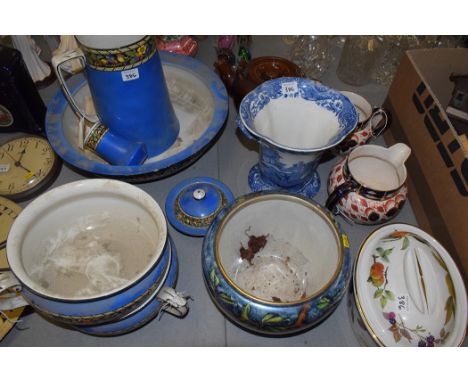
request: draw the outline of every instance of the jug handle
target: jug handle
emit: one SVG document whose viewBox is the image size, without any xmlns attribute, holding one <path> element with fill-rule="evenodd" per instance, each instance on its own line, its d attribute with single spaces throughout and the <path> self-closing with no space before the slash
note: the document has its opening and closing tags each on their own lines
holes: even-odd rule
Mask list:
<svg viewBox="0 0 468 382">
<path fill-rule="evenodd" d="M 163 287 L 156 297 L 160 300 L 163 304 L 161 309 L 169 313 L 178 317 L 182 317 L 186 315 L 188 311 L 187 298 L 183 294 L 176 291 L 172 288 L 168 287 Z"/>
<path fill-rule="evenodd" d="M 336 215 L 338 214 L 338 210 L 336 206 L 339 201 L 340 200 L 349 193 L 356 190 L 357 186 L 352 182 L 348 180 L 343 183 L 334 189 L 330 194 L 327 199 L 325 204 L 327 209 L 331 211 L 332 213 Z"/>
<path fill-rule="evenodd" d="M 52 58 L 52 65 L 57 78 L 63 92 L 68 102 L 78 117 L 84 119 L 88 121 L 92 124 L 96 124 L 100 120 L 96 117 L 92 117 L 88 115 L 82 110 L 78 106 L 78 105 L 68 87 L 64 78 L 62 68 L 63 65 L 72 60 L 79 59 L 84 67 L 85 63 L 85 57 L 83 53 L 80 49 L 70 51 L 62 54 L 54 55 Z"/>
<path fill-rule="evenodd" d="M 237 126 L 242 133 L 250 140 L 254 140 L 254 138 L 250 132 L 248 132 L 248 131 L 243 124 L 242 120 L 240 118 L 237 114 L 236 121 Z"/>
<path fill-rule="evenodd" d="M 371 125 L 371 132 L 373 137 L 378 137 L 381 133 L 385 131 L 387 127 L 391 124 L 391 115 L 389 111 L 384 108 L 380 107 L 378 107 L 373 109 L 369 122 Z M 383 118 L 374 126 L 373 122 L 373 118 L 381 114 Z"/>
</svg>

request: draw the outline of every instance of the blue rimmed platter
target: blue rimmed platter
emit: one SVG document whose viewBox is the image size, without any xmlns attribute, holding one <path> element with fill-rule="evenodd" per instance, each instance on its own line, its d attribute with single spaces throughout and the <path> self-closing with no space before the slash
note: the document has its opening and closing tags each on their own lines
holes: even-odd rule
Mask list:
<svg viewBox="0 0 468 382">
<path fill-rule="evenodd" d="M 77 170 L 90 174 L 112 178 L 116 178 L 130 182 L 140 182 L 154 180 L 168 176 L 179 171 L 188 166 L 201 156 L 221 133 L 228 111 L 228 97 L 225 87 L 214 71 L 201 62 L 191 57 L 164 52 L 160 52 L 164 72 L 172 103 L 180 123 L 180 133 L 174 144 L 166 151 L 159 155 L 148 159 L 144 164 L 137 166 L 121 166 L 111 165 L 100 158 L 93 152 L 87 149 L 81 150 L 78 146 L 78 118 L 69 106 L 61 90 L 59 90 L 49 104 L 46 117 L 46 130 L 47 136 L 53 148 L 61 158 Z M 83 80 L 70 89 L 78 103 L 82 106 L 86 97 L 90 95 L 88 84 Z"/>
</svg>

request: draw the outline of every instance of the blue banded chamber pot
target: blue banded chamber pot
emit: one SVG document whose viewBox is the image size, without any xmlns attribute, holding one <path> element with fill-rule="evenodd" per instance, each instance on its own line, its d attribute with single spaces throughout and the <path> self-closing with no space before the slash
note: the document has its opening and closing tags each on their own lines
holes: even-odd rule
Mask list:
<svg viewBox="0 0 468 382">
<path fill-rule="evenodd" d="M 304 197 L 282 192 L 259 192 L 240 197 L 226 207 L 217 215 L 209 229 L 204 241 L 202 251 L 202 265 L 205 282 L 210 295 L 221 312 L 235 323 L 249 331 L 266 335 L 287 335 L 310 328 L 331 314 L 344 296 L 351 276 L 351 264 L 348 241 L 335 219 L 320 205 Z"/>
<path fill-rule="evenodd" d="M 75 329 L 87 334 L 99 336 L 113 336 L 125 334 L 140 328 L 162 313 L 166 308 L 164 301 L 158 296 L 167 288 L 174 288 L 177 282 L 178 272 L 178 262 L 176 249 L 172 240 L 169 240 L 170 256 L 169 263 L 164 273 L 164 279 L 162 283 L 157 284 L 148 298 L 144 302 L 122 317 L 118 319 L 98 325 L 82 326 L 76 326 Z M 170 314 L 173 311 L 169 310 Z"/>
<path fill-rule="evenodd" d="M 7 244 L 7 257 L 12 272 L 20 286 L 22 297 L 39 313 L 55 321 L 74 326 L 90 326 L 118 320 L 127 315 L 149 300 L 165 281 L 171 266 L 171 246 L 167 231 L 167 225 L 163 212 L 155 200 L 141 189 L 123 182 L 105 179 L 90 179 L 70 183 L 56 188 L 42 195 L 29 204 L 17 218 L 9 233 Z M 82 225 L 83 221 L 88 228 L 103 222 L 114 222 L 124 227 L 125 232 L 132 233 L 122 238 L 138 249 L 140 240 L 151 240 L 150 250 L 130 278 L 115 288 L 83 296 L 62 293 L 32 276 L 34 268 L 43 261 L 44 249 L 53 237 L 65 227 L 70 227 L 74 224 Z M 136 225 L 136 232 L 129 230 L 133 221 Z M 128 262 L 137 261 L 131 257 Z M 141 230 L 141 236 L 137 234 Z"/>
<path fill-rule="evenodd" d="M 248 182 L 252 191 L 278 190 L 293 193 L 312 198 L 320 190 L 320 179 L 316 169 L 324 152 L 337 145 L 357 127 L 358 115 L 354 106 L 348 98 L 339 92 L 309 79 L 294 77 L 283 77 L 264 82 L 245 96 L 240 105 L 237 120 L 237 126 L 246 137 L 259 142 L 259 161 L 249 172 Z"/>
</svg>

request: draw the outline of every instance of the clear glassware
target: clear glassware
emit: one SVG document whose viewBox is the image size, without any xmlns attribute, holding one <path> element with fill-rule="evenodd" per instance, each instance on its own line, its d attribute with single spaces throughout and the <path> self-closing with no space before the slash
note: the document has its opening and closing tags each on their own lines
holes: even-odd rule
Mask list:
<svg viewBox="0 0 468 382">
<path fill-rule="evenodd" d="M 355 86 L 361 86 L 371 82 L 371 75 L 379 53 L 380 41 L 376 36 L 348 36 L 345 42 L 337 70 L 337 75 L 340 80 L 348 84 Z"/>
<path fill-rule="evenodd" d="M 389 87 L 397 70 L 403 53 L 410 47 L 410 40 L 412 44 L 423 44 L 423 41 L 416 39 L 408 39 L 408 36 L 398 36 L 391 35 L 387 36 L 379 36 L 381 43 L 380 53 L 373 71 L 372 74 L 372 79 L 379 84 Z"/>
<path fill-rule="evenodd" d="M 285 43 L 287 45 L 291 45 L 295 43 L 300 36 L 296 35 L 283 35 L 282 38 L 283 43 Z"/>
<path fill-rule="evenodd" d="M 289 59 L 301 67 L 307 77 L 311 79 L 319 79 L 325 72 L 333 61 L 333 57 L 331 53 L 330 44 L 330 36 L 320 35 L 322 36 L 299 36 L 291 47 Z"/>
<path fill-rule="evenodd" d="M 463 36 L 455 35 L 412 35 L 410 36 L 405 36 L 408 41 L 408 49 L 433 48 L 453 48 L 458 47 L 462 44 L 463 40 Z"/>
<path fill-rule="evenodd" d="M 333 43 L 335 45 L 339 48 L 341 49 L 343 48 L 347 38 L 347 36 L 343 35 L 332 35 L 334 36 L 330 36 Z"/>
<path fill-rule="evenodd" d="M 461 36 L 445 35 L 441 36 L 435 35 L 418 35 L 396 36 L 388 35 L 390 36 L 378 36 L 382 41 L 381 51 L 374 70 L 371 77 L 378 83 L 385 86 L 390 85 L 397 70 L 402 56 L 406 50 L 413 49 L 426 49 L 455 47 L 459 46 L 462 40 Z"/>
<path fill-rule="evenodd" d="M 457 47 L 461 44 L 462 40 L 462 36 L 446 35 L 441 35 L 443 36 L 439 36 L 439 38 L 437 42 L 437 47 L 446 48 L 453 48 Z"/>
</svg>

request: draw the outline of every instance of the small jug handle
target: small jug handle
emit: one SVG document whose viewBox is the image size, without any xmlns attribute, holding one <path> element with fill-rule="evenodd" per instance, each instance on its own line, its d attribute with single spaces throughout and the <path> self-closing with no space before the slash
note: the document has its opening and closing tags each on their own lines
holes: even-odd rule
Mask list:
<svg viewBox="0 0 468 382">
<path fill-rule="evenodd" d="M 343 183 L 335 188 L 330 194 L 327 199 L 325 204 L 326 208 L 336 215 L 338 214 L 338 210 L 336 207 L 337 203 L 345 196 L 352 191 L 356 190 L 356 185 L 348 180 Z"/>
<path fill-rule="evenodd" d="M 410 147 L 403 143 L 397 143 L 392 146 L 388 148 L 389 152 L 389 156 L 388 159 L 393 165 L 396 169 L 401 168 L 404 164 L 408 158 L 411 153 L 411 151 Z"/>
<path fill-rule="evenodd" d="M 94 124 L 100 121 L 97 117 L 88 115 L 82 110 L 78 106 L 78 105 L 69 89 L 63 76 L 62 66 L 68 62 L 72 60 L 79 59 L 84 67 L 85 61 L 85 57 L 83 53 L 80 49 L 70 51 L 63 54 L 59 54 L 52 57 L 52 65 L 59 83 L 69 104 L 78 116 L 88 121 L 93 124 Z"/>
<path fill-rule="evenodd" d="M 377 137 L 390 125 L 391 121 L 391 115 L 389 111 L 381 107 L 377 107 L 373 109 L 372 114 L 369 120 L 370 125 L 371 123 L 371 128 L 372 136 Z M 380 120 L 374 125 L 373 121 L 376 116 L 382 116 L 382 119 Z"/>
<path fill-rule="evenodd" d="M 163 304 L 162 309 L 167 312 L 178 317 L 182 317 L 186 315 L 188 311 L 187 299 L 180 293 L 176 292 L 173 288 L 167 287 L 163 287 L 159 293 L 158 293 L 157 297 Z"/>
</svg>

